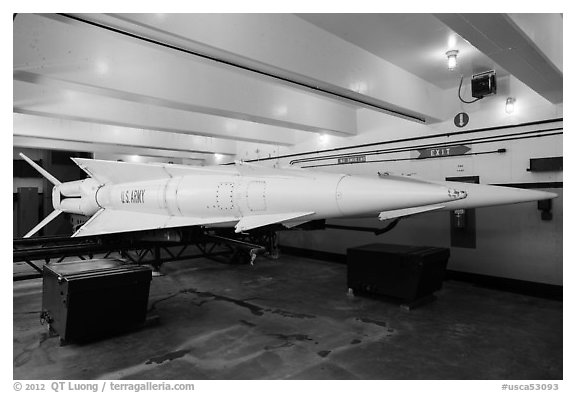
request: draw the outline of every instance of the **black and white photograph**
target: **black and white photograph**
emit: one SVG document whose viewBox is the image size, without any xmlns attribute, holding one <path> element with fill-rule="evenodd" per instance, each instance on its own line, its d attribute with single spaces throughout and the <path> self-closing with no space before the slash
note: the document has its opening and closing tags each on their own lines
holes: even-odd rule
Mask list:
<svg viewBox="0 0 576 393">
<path fill-rule="evenodd" d="M 12 301 L 5 304 L 12 309 L 12 358 L 6 366 L 7 391 L 234 391 L 311 389 L 400 391 L 404 386 L 427 391 L 566 391 L 568 380 L 564 293 L 563 180 L 564 133 L 563 102 L 564 24 L 571 23 L 560 2 L 538 10 L 488 3 L 467 12 L 455 5 L 386 11 L 385 5 L 352 11 L 326 5 L 275 11 L 267 6 L 179 12 L 38 12 L 76 9 L 39 6 L 12 13 L 12 112 L 5 123 L 12 129 L 13 239 Z"/>
</svg>

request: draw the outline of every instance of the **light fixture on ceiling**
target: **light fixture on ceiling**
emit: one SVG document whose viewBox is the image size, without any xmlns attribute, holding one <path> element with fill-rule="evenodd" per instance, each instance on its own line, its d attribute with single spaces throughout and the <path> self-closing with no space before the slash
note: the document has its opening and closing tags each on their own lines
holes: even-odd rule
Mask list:
<svg viewBox="0 0 576 393">
<path fill-rule="evenodd" d="M 505 111 L 507 114 L 511 114 L 513 113 L 515 109 L 515 105 L 516 99 L 511 97 L 506 98 Z"/>
<path fill-rule="evenodd" d="M 448 69 L 451 71 L 455 69 L 457 65 L 457 56 L 459 52 L 458 50 L 451 50 L 446 52 L 446 55 L 448 59 Z"/>
</svg>

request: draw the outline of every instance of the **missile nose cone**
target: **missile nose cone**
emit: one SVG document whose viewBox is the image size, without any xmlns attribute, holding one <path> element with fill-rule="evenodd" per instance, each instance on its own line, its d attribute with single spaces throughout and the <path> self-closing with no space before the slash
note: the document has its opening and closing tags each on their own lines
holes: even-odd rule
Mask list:
<svg viewBox="0 0 576 393">
<path fill-rule="evenodd" d="M 545 191 L 533 190 L 527 190 L 531 195 L 533 200 L 540 200 L 553 199 L 558 197 L 558 194 L 550 192 Z"/>
<path fill-rule="evenodd" d="M 445 182 L 449 187 L 457 189 L 464 189 L 468 194 L 467 198 L 462 201 L 454 201 L 454 203 L 450 203 L 451 208 L 467 208 L 471 206 L 476 207 L 480 207 L 501 205 L 521 203 L 550 199 L 558 197 L 556 193 L 532 189 L 487 185 L 451 182 Z"/>
</svg>

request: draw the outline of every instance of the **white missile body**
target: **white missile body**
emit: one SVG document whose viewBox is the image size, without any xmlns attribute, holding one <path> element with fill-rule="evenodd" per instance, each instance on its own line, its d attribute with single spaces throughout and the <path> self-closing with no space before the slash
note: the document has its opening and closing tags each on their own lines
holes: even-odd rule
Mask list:
<svg viewBox="0 0 576 393">
<path fill-rule="evenodd" d="M 426 209 L 426 207 L 421 207 L 413 210 L 412 214 L 423 213 L 432 210 L 450 210 L 478 208 L 543 200 L 556 198 L 557 194 L 549 192 L 537 190 L 530 190 L 511 187 L 508 187 L 449 181 L 432 181 L 424 180 L 412 177 L 404 177 L 381 175 L 381 179 L 388 179 L 399 178 L 407 181 L 422 182 L 432 184 L 442 185 L 449 188 L 456 188 L 466 193 L 468 197 L 443 203 L 441 207 L 437 209 Z M 379 215 L 380 219 L 388 219 L 398 217 L 394 212 L 384 212 Z"/>
<path fill-rule="evenodd" d="M 21 153 L 21 156 L 55 185 L 52 192 L 54 211 L 24 237 L 31 236 L 63 211 L 92 217 L 72 236 L 84 236 L 186 226 L 234 226 L 237 233 L 273 224 L 282 224 L 288 228 L 310 220 L 350 217 L 378 217 L 382 220 L 447 208 L 451 204 L 467 201 L 469 183 L 436 183 L 400 177 L 375 178 L 316 172 L 300 169 L 276 169 L 241 163 L 231 166 L 196 167 L 167 164 L 144 164 L 72 158 L 90 177 L 84 180 L 61 183 Z M 520 190 L 513 190 L 515 198 L 504 198 L 506 203 L 552 198 L 555 194 Z M 485 201 L 489 196 L 480 196 L 479 202 Z"/>
<path fill-rule="evenodd" d="M 416 206 L 441 203 L 466 197 L 464 193 L 440 185 L 411 183 L 406 185 L 396 179 L 388 181 L 298 170 L 273 170 L 245 164 L 204 168 L 169 165 L 151 165 L 75 159 L 76 163 L 93 177 L 77 187 L 82 198 L 63 198 L 55 209 L 94 215 L 74 236 L 196 225 L 211 226 L 234 226 L 237 232 L 245 231 L 262 226 L 279 223 L 289 226 L 293 223 L 319 219 L 369 214 L 375 215 L 384 210 L 393 210 Z M 77 201 L 73 206 L 67 203 L 71 199 Z"/>
</svg>

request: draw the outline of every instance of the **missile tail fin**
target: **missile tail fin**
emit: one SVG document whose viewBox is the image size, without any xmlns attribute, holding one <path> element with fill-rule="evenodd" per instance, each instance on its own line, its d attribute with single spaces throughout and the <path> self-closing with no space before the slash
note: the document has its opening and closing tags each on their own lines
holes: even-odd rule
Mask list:
<svg viewBox="0 0 576 393">
<path fill-rule="evenodd" d="M 120 161 L 108 161 L 89 159 L 72 158 L 75 164 L 77 165 L 92 178 L 101 184 L 107 184 L 128 183 L 132 182 L 159 179 L 168 176 L 166 172 L 159 166 L 153 166 L 146 164 L 140 164 L 128 163 Z"/>
<path fill-rule="evenodd" d="M 211 176 L 224 174 L 229 175 L 237 170 L 231 166 L 205 167 L 198 167 L 183 165 L 159 163 L 141 163 L 127 162 L 109 161 L 93 159 L 73 158 L 71 159 L 85 172 L 101 184 L 111 184 L 128 183 L 140 181 L 167 179 L 173 177 L 191 175 L 200 175 Z"/>
<path fill-rule="evenodd" d="M 38 224 L 31 230 L 28 233 L 23 236 L 24 238 L 28 238 L 32 236 L 49 223 L 59 215 L 63 211 L 59 210 L 54 210 Z"/>
<path fill-rule="evenodd" d="M 61 184 L 61 182 L 48 172 L 44 169 L 38 165 L 32 160 L 28 157 L 22 153 L 19 153 L 20 158 L 21 157 L 30 165 L 37 171 L 54 185 L 57 186 Z"/>
<path fill-rule="evenodd" d="M 62 183 L 51 174 L 28 157 L 22 153 L 19 153 L 19 156 L 23 159 L 38 172 L 55 186 L 54 190 L 56 190 Z M 29 238 L 35 234 L 52 221 L 63 212 L 57 208 L 47 216 L 31 230 L 22 237 Z"/>
<path fill-rule="evenodd" d="M 233 217 L 210 217 L 206 218 L 194 217 L 170 216 L 159 214 L 125 211 L 110 209 L 100 209 L 97 213 L 92 216 L 85 224 L 72 235 L 72 237 L 92 236 L 113 233 L 139 231 L 143 230 L 173 228 L 188 226 L 209 225 L 239 221 Z"/>
</svg>

